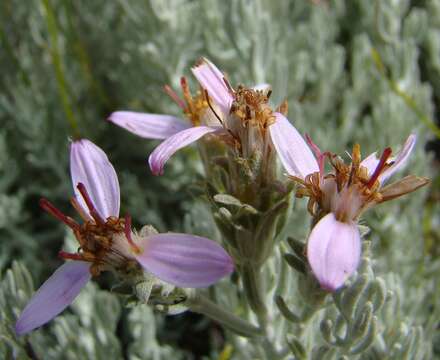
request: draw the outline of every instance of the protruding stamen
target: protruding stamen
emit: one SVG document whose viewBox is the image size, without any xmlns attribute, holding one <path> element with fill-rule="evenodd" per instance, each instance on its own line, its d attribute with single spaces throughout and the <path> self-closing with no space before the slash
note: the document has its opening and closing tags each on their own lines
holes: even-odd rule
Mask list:
<svg viewBox="0 0 440 360">
<path fill-rule="evenodd" d="M 185 110 L 186 107 L 184 101 L 181 99 L 179 97 L 176 93 L 169 85 L 165 85 L 164 87 L 164 91 L 166 92 L 168 96 L 170 96 L 173 101 L 183 110 Z"/>
<path fill-rule="evenodd" d="M 94 206 L 92 201 L 83 183 L 77 183 L 77 188 L 81 194 L 89 210 L 90 214 L 95 221 L 100 224 L 105 224 L 105 221 L 98 212 Z"/>
<path fill-rule="evenodd" d="M 184 112 L 185 110 L 191 114 L 195 114 L 196 112 L 194 107 L 194 103 L 189 86 L 185 77 L 181 77 L 180 82 L 183 94 L 184 99 L 186 102 L 186 108 L 184 108 Z"/>
<path fill-rule="evenodd" d="M 61 221 L 74 230 L 78 230 L 81 226 L 73 220 L 73 219 L 68 216 L 64 214 L 51 203 L 46 199 L 42 198 L 39 202 L 40 207 L 47 212 L 53 216 L 57 219 Z"/>
<path fill-rule="evenodd" d="M 70 253 L 63 251 L 59 251 L 58 256 L 63 259 L 76 260 L 80 260 L 78 261 L 84 260 L 82 256 L 80 254 L 76 253 Z"/>
<path fill-rule="evenodd" d="M 186 100 L 188 107 L 190 107 L 192 110 L 193 103 L 193 99 L 191 93 L 191 92 L 189 89 L 188 81 L 186 81 L 186 77 L 184 76 L 183 75 L 180 79 L 180 86 L 182 89 L 183 94 L 183 98 Z"/>
<path fill-rule="evenodd" d="M 184 97 L 192 98 L 188 83 L 186 77 L 182 76 L 180 79 L 180 83 Z"/>
<path fill-rule="evenodd" d="M 386 162 L 391 155 L 392 151 L 391 148 L 387 147 L 383 152 L 379 162 L 373 174 L 370 179 L 366 185 L 367 188 L 371 188 L 374 184 L 384 169 L 386 165 Z"/>
<path fill-rule="evenodd" d="M 357 170 L 358 170 L 360 165 L 361 159 L 360 145 L 356 143 L 353 147 L 351 159 L 352 161 L 350 174 L 348 182 L 348 186 L 350 186 L 352 182 Z"/>
<path fill-rule="evenodd" d="M 291 180 L 300 184 L 304 186 L 307 186 L 307 182 L 303 179 L 299 177 L 292 175 L 287 175 L 287 177 Z"/>
<path fill-rule="evenodd" d="M 360 145 L 356 143 L 357 144 L 354 144 L 352 152 L 352 163 L 355 168 L 358 168 L 360 164 L 361 160 L 361 156 Z"/>
<path fill-rule="evenodd" d="M 317 160 L 319 169 L 320 176 L 324 176 L 324 161 L 325 157 L 330 154 L 328 152 L 322 153 L 320 149 L 312 140 L 310 136 L 306 132 L 305 137 L 307 142 L 314 154 Z"/>
<path fill-rule="evenodd" d="M 309 135 L 309 134 L 306 133 L 305 136 L 307 142 L 310 147 L 314 153 L 316 158 L 319 159 L 319 158 L 322 154 L 322 153 L 319 147 L 314 143 Z"/>
<path fill-rule="evenodd" d="M 124 232 L 128 242 L 134 252 L 138 254 L 141 253 L 141 250 L 137 244 L 135 244 L 132 238 L 131 233 L 131 216 L 128 214 L 126 214 L 125 217 Z"/>
</svg>

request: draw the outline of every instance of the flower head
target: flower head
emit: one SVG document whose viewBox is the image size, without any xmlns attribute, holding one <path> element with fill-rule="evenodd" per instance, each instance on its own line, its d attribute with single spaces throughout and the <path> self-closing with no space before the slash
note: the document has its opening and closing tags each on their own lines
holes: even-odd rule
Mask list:
<svg viewBox="0 0 440 360">
<path fill-rule="evenodd" d="M 70 201 L 83 220 L 82 225 L 60 211 L 46 199 L 39 201 L 42 208 L 71 228 L 79 244 L 78 253 L 67 253 L 61 250 L 60 255 L 63 259 L 70 260 L 60 267 L 37 291 L 23 311 L 16 324 L 16 331 L 18 335 L 24 334 L 46 323 L 66 308 L 75 298 L 91 277 L 99 275 L 103 271 L 112 270 L 122 276 L 128 276 L 146 271 L 164 281 L 180 287 L 206 287 L 233 271 L 232 260 L 222 247 L 209 239 L 192 235 L 171 233 L 159 234 L 139 234 L 131 228 L 131 216 L 119 217 L 119 185 L 116 173 L 104 152 L 88 140 L 80 140 L 72 143 L 70 152 L 72 181 L 74 185 L 75 195 Z"/>
<path fill-rule="evenodd" d="M 362 213 L 373 206 L 409 193 L 429 183 L 429 179 L 410 175 L 397 182 L 385 186 L 386 181 L 397 171 L 403 167 L 415 145 L 416 136 L 412 134 L 408 138 L 403 147 L 396 157 L 391 158 L 392 150 L 386 147 L 379 159 L 375 153 L 362 160 L 359 145 L 354 145 L 350 163 L 346 163 L 339 157 L 330 153 L 322 153 L 318 147 L 308 137 L 307 139 L 317 159 L 308 157 L 307 163 L 302 159 L 284 157 L 282 160 L 292 179 L 299 184 L 296 197 L 309 197 L 308 208 L 316 223 L 309 237 L 307 247 L 307 257 L 313 272 L 323 287 L 329 290 L 334 290 L 343 285 L 344 281 L 356 270 L 359 262 L 361 250 L 361 239 L 357 224 Z M 324 161 L 327 157 L 333 170 L 329 173 L 324 173 Z M 303 152 L 309 152 L 307 145 L 303 143 Z M 306 168 L 317 169 L 307 174 Z"/>
<path fill-rule="evenodd" d="M 412 134 L 407 139 L 402 149 L 395 158 L 391 158 L 392 148 L 386 148 L 378 160 L 375 153 L 362 160 L 359 145 L 354 145 L 351 157 L 351 162 L 347 164 L 338 156 L 328 153 L 320 158 L 327 157 L 333 170 L 329 174 L 324 174 L 323 165 L 318 165 L 319 171 L 306 175 L 304 179 L 296 176 L 290 177 L 300 184 L 297 193 L 298 197 L 309 197 L 309 203 L 308 208 L 312 215 L 319 218 L 330 212 L 334 213 L 337 220 L 343 222 L 356 221 L 364 211 L 376 205 L 414 191 L 427 184 L 430 180 L 410 175 L 395 183 L 385 186 L 386 181 L 397 171 L 403 167 L 415 145 L 416 136 Z"/>
</svg>

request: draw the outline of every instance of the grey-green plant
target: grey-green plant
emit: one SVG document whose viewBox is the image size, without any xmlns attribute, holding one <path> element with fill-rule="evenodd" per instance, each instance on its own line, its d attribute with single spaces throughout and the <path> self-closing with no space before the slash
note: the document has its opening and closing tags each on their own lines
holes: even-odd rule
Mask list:
<svg viewBox="0 0 440 360">
<path fill-rule="evenodd" d="M 234 278 L 201 292 L 185 291 L 185 306 L 222 324 L 224 340 L 213 344 L 206 358 L 257 359 L 431 359 L 440 355 L 439 213 L 438 209 L 439 183 L 432 155 L 423 151 L 425 142 L 439 137 L 440 130 L 435 122 L 440 98 L 440 2 L 436 0 L 346 1 L 185 0 L 103 1 L 3 0 L 0 5 L 0 247 L 0 357 L 21 359 L 34 358 L 102 359 L 109 358 L 158 359 L 183 358 L 191 356 L 172 342 L 165 343 L 159 336 L 167 327 L 163 312 L 178 312 L 183 309 L 164 308 L 152 302 L 131 307 L 116 291 L 104 290 L 109 284 L 89 284 L 70 309 L 42 329 L 18 339 L 12 330 L 16 319 L 37 286 L 60 264 L 55 255 L 65 242 L 65 231 L 38 208 L 38 197 L 47 197 L 62 208 L 72 193 L 68 170 L 68 138 L 78 134 L 94 141 L 106 151 L 119 174 L 123 198 L 122 209 L 129 210 L 136 224 L 151 224 L 162 231 L 186 231 L 221 241 L 229 230 L 222 227 L 222 222 L 231 225 L 230 217 L 258 217 L 255 207 L 204 184 L 204 168 L 195 147 L 180 152 L 168 162 L 165 175 L 153 178 L 145 161 L 156 143 L 136 138 L 104 121 L 111 111 L 122 109 L 180 115 L 179 110 L 161 90 L 166 83 L 177 89 L 181 75 L 190 76 L 189 68 L 200 56 L 206 56 L 223 69 L 233 84 L 272 83 L 272 106 L 288 99 L 289 118 L 302 133 L 310 133 L 321 148 L 341 154 L 358 141 L 366 154 L 389 146 L 398 147 L 410 132 L 418 133 L 418 145 L 410 161 L 410 172 L 432 177 L 432 187 L 375 209 L 365 216 L 364 250 L 361 266 L 345 287 L 331 294 L 320 289 L 310 272 L 303 250 L 312 223 L 303 200 L 290 195 L 277 216 L 287 216 L 283 230 L 269 233 L 274 246 L 259 269 L 258 289 L 246 289 Z M 267 313 L 258 319 L 259 304 L 246 305 L 243 294 L 256 291 Z M 182 330 L 176 327 L 170 331 L 178 338 Z"/>
</svg>

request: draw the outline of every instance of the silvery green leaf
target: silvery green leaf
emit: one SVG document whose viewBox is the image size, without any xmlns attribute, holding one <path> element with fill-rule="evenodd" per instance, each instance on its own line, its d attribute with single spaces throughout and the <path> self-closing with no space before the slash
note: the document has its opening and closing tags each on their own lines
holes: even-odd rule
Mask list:
<svg viewBox="0 0 440 360">
<path fill-rule="evenodd" d="M 231 206 L 232 207 L 236 207 L 240 209 L 238 210 L 252 214 L 257 214 L 258 212 L 255 208 L 250 205 L 246 204 L 244 204 L 239 200 L 231 195 L 227 194 L 217 194 L 214 196 L 214 200 L 218 203 Z"/>
</svg>

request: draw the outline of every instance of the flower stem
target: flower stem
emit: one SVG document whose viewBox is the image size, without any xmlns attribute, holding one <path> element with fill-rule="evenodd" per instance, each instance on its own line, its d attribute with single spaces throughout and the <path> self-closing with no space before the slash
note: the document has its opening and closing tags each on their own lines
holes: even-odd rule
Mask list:
<svg viewBox="0 0 440 360">
<path fill-rule="evenodd" d="M 245 337 L 250 337 L 261 336 L 262 334 L 261 330 L 257 327 L 224 309 L 199 293 L 197 293 L 187 300 L 186 304 L 191 311 L 202 314 L 216 321 L 238 334 Z"/>
<path fill-rule="evenodd" d="M 256 268 L 255 265 L 249 263 L 242 266 L 241 270 L 241 274 L 243 286 L 246 296 L 247 302 L 257 318 L 262 337 L 258 344 L 262 348 L 267 359 L 280 359 L 281 356 L 276 349 L 268 335 L 268 311 L 264 300 L 262 288 L 261 287 L 262 281 L 259 268 Z"/>
<path fill-rule="evenodd" d="M 71 128 L 73 138 L 79 138 L 80 136 L 78 124 L 73 111 L 69 98 L 67 83 L 66 79 L 64 75 L 60 53 L 58 45 L 58 29 L 53 9 L 50 0 L 43 0 L 42 2 L 50 39 L 51 47 L 50 53 L 55 72 L 58 88 L 65 114 L 68 122 Z"/>
<path fill-rule="evenodd" d="M 376 67 L 381 74 L 388 83 L 392 91 L 401 98 L 404 102 L 415 114 L 434 134 L 438 138 L 440 138 L 440 129 L 435 123 L 424 111 L 420 109 L 413 97 L 400 88 L 400 86 L 387 74 L 387 70 L 378 51 L 373 48 L 372 51 L 372 57 Z"/>
<path fill-rule="evenodd" d="M 249 306 L 256 315 L 258 319 L 261 326 L 265 327 L 267 320 L 267 310 L 263 299 L 261 287 L 261 279 L 259 275 L 259 270 L 255 268 L 252 264 L 245 264 L 242 268 L 241 274 L 242 278 L 243 286 Z"/>
</svg>

